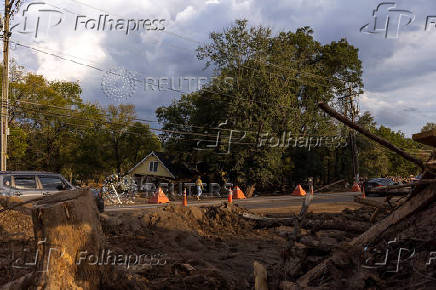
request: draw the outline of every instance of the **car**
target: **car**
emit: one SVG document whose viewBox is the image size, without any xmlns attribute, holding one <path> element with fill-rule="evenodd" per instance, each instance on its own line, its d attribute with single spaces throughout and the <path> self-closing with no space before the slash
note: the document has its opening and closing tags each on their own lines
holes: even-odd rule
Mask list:
<svg viewBox="0 0 436 290">
<path fill-rule="evenodd" d="M 0 195 L 5 196 L 15 196 L 24 201 L 28 201 L 40 197 L 48 196 L 64 190 L 72 190 L 77 188 L 69 182 L 60 174 L 50 172 L 34 171 L 2 171 L 0 174 Z M 95 197 L 98 209 L 101 213 L 104 209 L 104 204 L 100 193 L 92 191 Z"/>
<path fill-rule="evenodd" d="M 379 187 L 397 185 L 394 181 L 388 178 L 373 178 L 375 179 L 370 179 L 364 182 L 363 184 L 363 188 L 366 195 L 386 195 L 388 191 L 378 190 L 375 189 Z M 408 194 L 412 188 L 408 187 L 404 187 L 406 188 L 401 188 L 397 189 L 389 190 L 389 193 L 392 193 L 396 195 L 401 195 Z"/>
</svg>

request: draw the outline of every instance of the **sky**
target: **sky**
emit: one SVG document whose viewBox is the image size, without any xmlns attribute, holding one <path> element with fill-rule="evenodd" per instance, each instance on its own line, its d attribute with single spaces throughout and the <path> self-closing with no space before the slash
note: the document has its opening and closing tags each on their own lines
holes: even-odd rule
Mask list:
<svg viewBox="0 0 436 290">
<path fill-rule="evenodd" d="M 199 45 L 207 43 L 211 31 L 221 32 L 237 19 L 247 19 L 250 26 L 268 26 L 276 33 L 282 31 L 294 31 L 300 27 L 309 26 L 314 30 L 314 38 L 324 44 L 344 38 L 359 50 L 359 56 L 363 64 L 364 93 L 358 98 L 361 112 L 370 111 L 377 123 L 403 132 L 408 136 L 419 131 L 428 122 L 436 122 L 436 63 L 435 59 L 436 31 L 436 2 L 429 0 L 401 1 L 345 0 L 188 0 L 132 1 L 108 0 L 80 1 L 74 0 L 25 1 L 12 21 L 11 56 L 28 71 L 44 75 L 49 80 L 78 81 L 83 89 L 82 97 L 86 100 L 104 105 L 124 103 L 135 104 L 138 118 L 155 120 L 155 108 L 167 105 L 181 96 L 180 92 L 167 90 L 173 88 L 188 92 L 193 91 L 212 76 L 212 69 L 205 69 L 205 63 L 197 59 L 195 50 Z M 110 30 L 110 18 L 123 24 Z M 161 78 L 160 90 L 156 82 Z M 107 23 L 103 29 L 105 14 Z M 126 28 L 128 20 L 130 31 Z"/>
</svg>

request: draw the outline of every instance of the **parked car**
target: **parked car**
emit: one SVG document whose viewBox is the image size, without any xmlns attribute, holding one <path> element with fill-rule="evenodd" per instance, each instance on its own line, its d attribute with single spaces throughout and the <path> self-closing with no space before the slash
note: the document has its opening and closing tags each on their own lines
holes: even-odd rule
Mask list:
<svg viewBox="0 0 436 290">
<path fill-rule="evenodd" d="M 48 172 L 32 171 L 4 171 L 0 173 L 0 195 L 7 196 L 16 196 L 25 201 L 44 196 L 48 196 L 61 191 L 75 189 L 75 187 L 70 183 L 60 174 Z M 100 211 L 104 211 L 104 203 L 102 209 L 102 199 L 100 194 L 93 192 L 96 199 L 96 203 Z"/>
<path fill-rule="evenodd" d="M 375 179 L 370 179 L 364 182 L 363 185 L 364 190 L 366 195 L 386 195 L 387 191 L 379 190 L 375 189 L 379 187 L 396 185 L 399 183 L 396 183 L 392 180 L 388 178 L 373 178 Z M 407 194 L 410 192 L 411 188 L 409 187 L 404 187 L 406 188 L 402 188 L 391 190 L 388 192 L 398 195 L 402 195 Z"/>
</svg>

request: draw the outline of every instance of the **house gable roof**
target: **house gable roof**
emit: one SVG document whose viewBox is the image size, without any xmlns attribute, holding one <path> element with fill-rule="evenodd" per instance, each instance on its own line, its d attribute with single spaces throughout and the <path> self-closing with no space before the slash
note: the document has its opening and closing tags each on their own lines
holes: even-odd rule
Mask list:
<svg viewBox="0 0 436 290">
<path fill-rule="evenodd" d="M 131 169 L 128 172 L 129 175 L 132 172 L 147 160 L 152 155 L 156 157 L 162 165 L 169 173 L 171 176 L 171 177 L 175 179 L 175 177 L 171 170 L 168 167 L 169 162 L 160 156 L 158 155 L 162 155 L 157 152 L 152 151 L 151 153 L 150 153 L 139 162 Z"/>
</svg>

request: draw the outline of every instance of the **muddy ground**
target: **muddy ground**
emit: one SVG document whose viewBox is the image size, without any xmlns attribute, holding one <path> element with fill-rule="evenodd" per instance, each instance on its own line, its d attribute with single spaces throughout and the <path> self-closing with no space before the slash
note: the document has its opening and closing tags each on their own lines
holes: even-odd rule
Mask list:
<svg viewBox="0 0 436 290">
<path fill-rule="evenodd" d="M 278 289 L 283 281 L 295 281 L 330 255 L 334 249 L 340 248 L 342 244 L 348 242 L 371 226 L 370 219 L 375 209 L 348 204 L 313 207 L 313 212 L 308 214 L 307 221 L 302 230 L 302 237 L 295 245 L 296 257 L 302 258 L 297 267 L 284 263 L 289 257 L 288 243 L 293 231 L 293 225 L 282 225 L 266 226 L 241 217 L 246 210 L 224 202 L 218 206 L 201 208 L 172 205 L 146 212 L 113 212 L 101 214 L 100 219 L 105 237 L 104 247 L 100 253 L 88 253 L 100 257 L 98 263 L 108 271 L 101 278 L 101 289 L 254 289 L 253 262 L 258 261 L 268 269 L 268 282 L 272 289 Z M 0 286 L 35 270 L 34 266 L 29 265 L 35 252 L 35 243 L 30 208 L 0 213 L 0 271 L 5 274 L 0 275 Z M 405 279 L 411 283 L 403 285 L 419 285 L 428 287 L 434 274 L 423 265 L 410 269 L 406 269 L 404 274 L 387 274 L 381 269 L 360 272 L 359 266 L 362 262 L 359 251 L 355 256 L 357 260 L 350 260 L 348 269 L 354 269 L 348 274 L 361 283 L 353 284 L 354 289 L 387 287 L 399 286 L 395 281 Z M 414 223 L 402 224 L 402 235 L 398 236 L 398 229 L 387 236 L 418 243 L 420 248 L 430 249 L 434 244 L 434 239 L 430 238 L 434 230 L 434 219 L 429 219 L 425 216 L 417 216 Z M 262 212 L 261 214 L 279 217 L 293 216 L 283 211 L 273 212 Z M 340 277 L 337 282 L 332 276 L 326 280 L 332 287 L 340 286 L 345 277 Z M 373 222 L 381 221 L 387 213 L 380 213 Z M 434 216 L 434 206 L 427 209 L 427 215 Z M 383 248 L 385 240 L 376 245 L 368 245 L 374 247 Z M 420 251 L 420 255 L 428 255 L 427 251 Z M 341 275 L 348 273 L 345 267 Z M 427 275 L 424 280 L 419 273 Z M 351 207 L 339 212 L 340 208 Z M 429 258 L 423 256 L 420 261 Z M 1 206 L 8 206 L 3 201 Z M 344 282 L 345 287 L 351 286 Z"/>
</svg>

